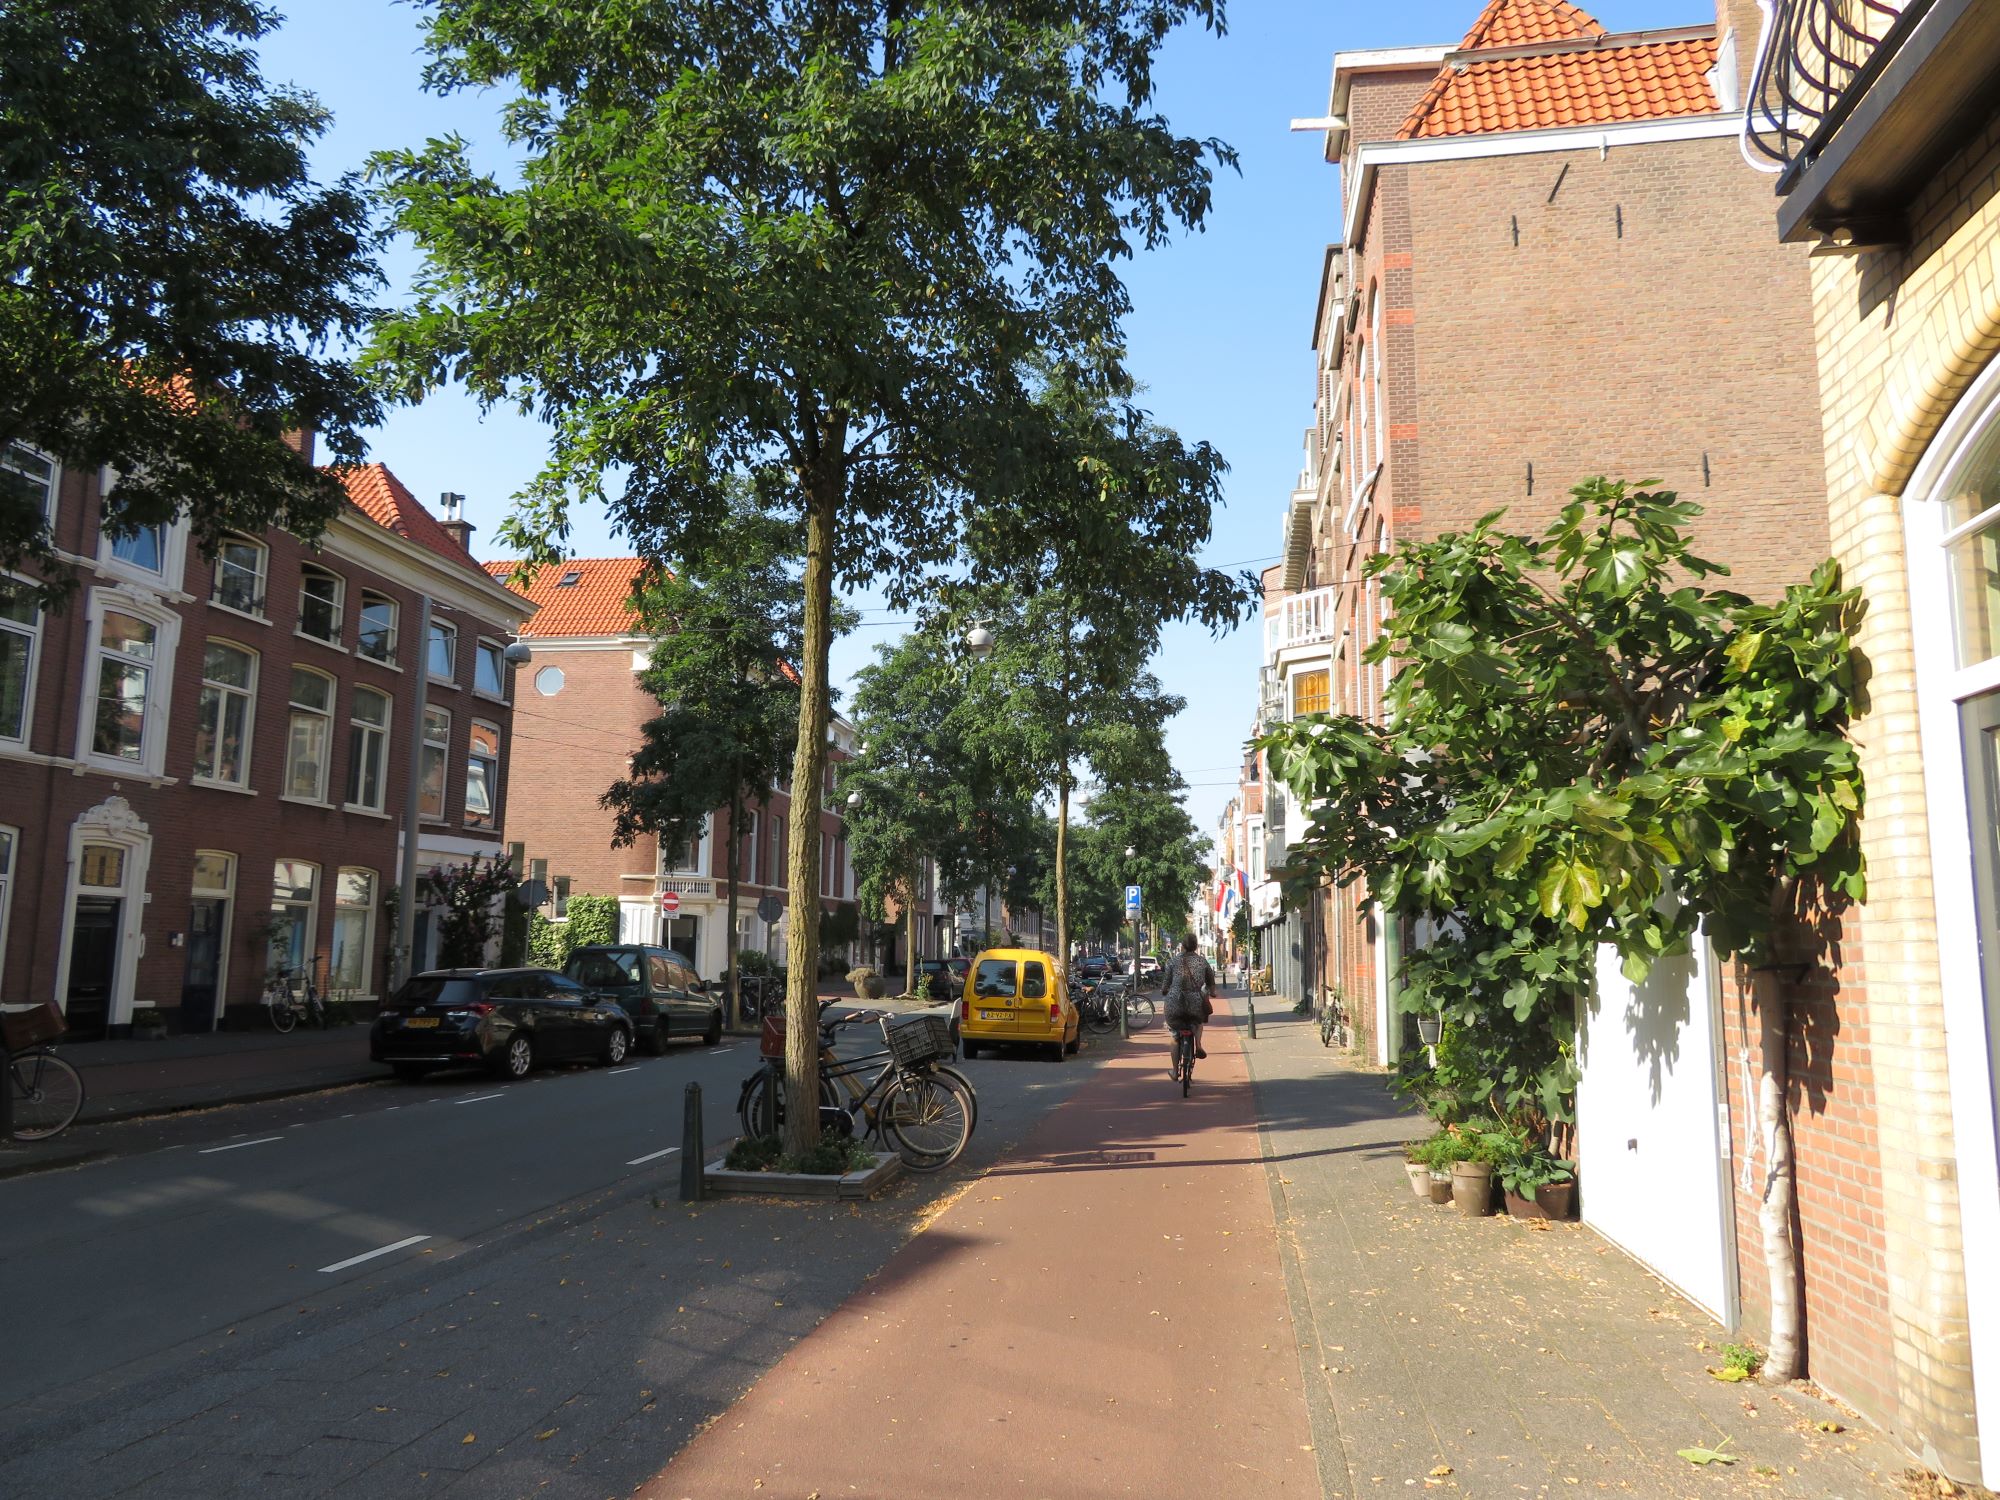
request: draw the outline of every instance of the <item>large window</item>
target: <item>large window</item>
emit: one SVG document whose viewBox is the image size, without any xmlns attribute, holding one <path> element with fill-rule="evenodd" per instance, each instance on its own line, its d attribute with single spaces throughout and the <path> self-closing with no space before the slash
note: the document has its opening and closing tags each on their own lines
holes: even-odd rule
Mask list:
<svg viewBox="0 0 2000 1500">
<path fill-rule="evenodd" d="M 216 552 L 214 584 L 212 594 L 213 603 L 260 619 L 264 615 L 265 577 L 268 553 L 262 545 L 246 538 L 228 537 L 223 540 Z"/>
<path fill-rule="evenodd" d="M 273 889 L 267 936 L 267 967 L 273 971 L 302 972 L 314 950 L 316 919 L 317 866 L 309 862 L 282 859 L 275 861 Z"/>
<path fill-rule="evenodd" d="M 1383 316 L 1379 288 L 1371 288 L 1370 297 L 1371 321 L 1370 360 L 1371 401 L 1374 424 L 1372 452 L 1378 465 L 1386 461 L 1386 421 L 1383 396 Z"/>
<path fill-rule="evenodd" d="M 107 536 L 107 555 L 112 559 L 138 571 L 162 575 L 166 564 L 166 526 L 158 522 L 140 525 L 133 530 Z"/>
<path fill-rule="evenodd" d="M 25 744 L 28 737 L 43 616 L 24 582 L 0 576 L 0 742 Z"/>
<path fill-rule="evenodd" d="M 284 786 L 284 796 L 322 803 L 326 798 L 333 692 L 332 679 L 311 669 L 294 668 L 291 674 L 291 697 Z"/>
<path fill-rule="evenodd" d="M 329 989 L 357 994 L 370 992 L 376 882 L 375 871 L 357 868 L 343 868 L 337 874 L 335 915 L 328 981 Z"/>
<path fill-rule="evenodd" d="M 500 731 L 496 726 L 476 720 L 470 725 L 465 797 L 465 822 L 467 826 L 491 829 L 496 823 L 499 786 Z"/>
<path fill-rule="evenodd" d="M 159 628 L 148 620 L 116 610 L 106 610 L 100 621 L 94 655 L 95 707 L 90 741 L 92 754 L 143 764 L 159 646 Z"/>
<path fill-rule="evenodd" d="M 450 734 L 450 715 L 447 711 L 427 707 L 424 712 L 420 786 L 421 814 L 435 821 L 443 821 L 445 815 L 446 781 Z"/>
<path fill-rule="evenodd" d="M 199 780 L 239 787 L 247 784 L 257 664 L 256 655 L 230 642 L 210 639 L 205 647 L 202 688 L 196 726 L 194 776 Z"/>
<path fill-rule="evenodd" d="M 1329 712 L 1330 674 L 1325 668 L 1298 673 L 1293 679 L 1294 689 L 1293 716 Z"/>
<path fill-rule="evenodd" d="M 298 633 L 331 644 L 338 644 L 342 626 L 344 583 L 339 576 L 323 568 L 307 565 L 302 568 L 299 595 Z"/>
<path fill-rule="evenodd" d="M 480 638 L 476 643 L 474 688 L 478 692 L 497 698 L 504 698 L 506 678 L 505 670 L 504 647 L 499 643 Z"/>
<path fill-rule="evenodd" d="M 350 748 L 347 802 L 352 806 L 372 811 L 384 810 L 391 703 L 387 695 L 370 688 L 358 687 L 354 690 L 350 715 Z"/>
<path fill-rule="evenodd" d="M 46 524 L 53 527 L 59 472 L 55 462 L 20 444 L 13 444 L 0 449 L 0 470 L 9 475 L 15 485 L 26 485 L 31 503 L 37 506 Z"/>
<path fill-rule="evenodd" d="M 430 624 L 428 645 L 427 670 L 430 677 L 446 681 L 455 681 L 455 663 L 456 629 L 448 623 L 434 620 Z"/>
<path fill-rule="evenodd" d="M 386 596 L 366 591 L 361 596 L 355 649 L 362 656 L 380 662 L 393 662 L 396 645 L 397 604 Z"/>
</svg>

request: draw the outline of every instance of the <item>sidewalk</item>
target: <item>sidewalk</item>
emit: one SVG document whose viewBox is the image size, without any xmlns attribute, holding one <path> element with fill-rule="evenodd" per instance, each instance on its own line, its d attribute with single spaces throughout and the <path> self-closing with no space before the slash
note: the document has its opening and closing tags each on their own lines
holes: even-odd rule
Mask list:
<svg viewBox="0 0 2000 1500">
<path fill-rule="evenodd" d="M 1227 1026 L 1217 1029 L 1189 1100 L 1168 1080 L 1164 1027 L 1123 1046 L 1007 1158 L 940 1211 L 861 1293 L 848 1300 L 638 1493 L 650 1500 L 726 1495 L 990 1497 L 1199 1496 L 1207 1500 L 1320 1494 L 1244 1057 Z"/>
<path fill-rule="evenodd" d="M 1538 1229 L 1506 1219 L 1474 1219 L 1414 1201 L 1402 1170 L 1400 1144 L 1422 1133 L 1421 1122 L 1399 1113 L 1380 1076 L 1343 1063 L 1320 1046 L 1313 1022 L 1281 1007 L 1275 1017 L 1259 1012 L 1259 1039 L 1247 1043 L 1301 1336 L 1300 1348 L 1328 1496 L 1379 1495 L 1414 1485 L 1484 1496 L 1552 1496 L 1599 1490 L 1649 1497 L 1695 1496 L 1751 1482 L 1758 1496 L 1856 1500 L 1905 1495 L 1899 1479 L 1910 1460 L 1849 1416 L 1797 1390 L 1719 1383 L 1706 1374 L 1726 1336 L 1711 1320 L 1579 1223 Z M 1725 1439 L 1738 1464 L 1698 1468 L 1676 1455 L 1684 1447 L 1720 1448 Z"/>
</svg>

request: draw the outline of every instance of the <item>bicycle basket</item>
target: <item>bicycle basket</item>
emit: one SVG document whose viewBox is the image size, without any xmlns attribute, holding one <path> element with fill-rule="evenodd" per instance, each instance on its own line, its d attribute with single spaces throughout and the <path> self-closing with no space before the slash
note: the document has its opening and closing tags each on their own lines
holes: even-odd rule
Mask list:
<svg viewBox="0 0 2000 1500">
<path fill-rule="evenodd" d="M 953 1047 L 948 1020 L 935 1015 L 921 1015 L 896 1022 L 886 1017 L 880 1024 L 896 1065 L 905 1068 L 915 1068 L 952 1055 Z"/>
<path fill-rule="evenodd" d="M 9 1051 L 19 1051 L 59 1040 L 65 1034 L 66 1024 L 62 1011 L 53 1001 L 31 1006 L 15 1007 L 0 1007 L 0 1043 Z"/>
<path fill-rule="evenodd" d="M 767 1059 L 782 1059 L 785 1055 L 787 1030 L 785 1015 L 780 1011 L 766 1014 L 762 1017 L 760 1033 L 760 1055 Z"/>
</svg>

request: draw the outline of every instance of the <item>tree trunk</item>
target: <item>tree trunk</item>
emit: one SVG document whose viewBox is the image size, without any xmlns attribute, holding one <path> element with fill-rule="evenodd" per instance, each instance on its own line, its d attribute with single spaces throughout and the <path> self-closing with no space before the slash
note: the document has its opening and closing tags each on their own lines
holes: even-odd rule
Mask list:
<svg viewBox="0 0 2000 1500">
<path fill-rule="evenodd" d="M 1753 969 L 1753 988 L 1759 1014 L 1761 1066 L 1756 1105 L 1758 1127 L 1767 1159 L 1760 1218 L 1770 1297 L 1770 1341 L 1761 1376 L 1768 1383 L 1781 1384 L 1796 1378 L 1801 1368 L 1802 1284 L 1793 1224 L 1796 1195 L 1792 1134 L 1787 1109 L 1789 1054 L 1788 1012 L 1780 972 L 1768 967 Z"/>
<path fill-rule="evenodd" d="M 912 867 L 908 886 L 909 898 L 906 910 L 906 980 L 903 993 L 910 996 L 916 993 L 917 956 L 919 925 L 918 903 L 922 874 L 922 862 L 920 858 Z"/>
<path fill-rule="evenodd" d="M 792 802 L 788 842 L 788 900 L 789 904 L 786 1071 L 787 1114 L 784 1134 L 786 1151 L 801 1154 L 817 1142 L 819 1085 L 817 981 L 820 842 L 820 815 L 829 713 L 829 667 L 834 536 L 842 479 L 837 468 L 812 475 L 808 491 L 804 575 L 804 640 L 799 721 L 792 777 Z M 835 431 L 823 447 L 834 456 L 840 453 L 845 431 Z M 838 456 L 822 461 L 837 466 Z"/>
<path fill-rule="evenodd" d="M 740 778 L 729 802 L 728 847 L 725 858 L 726 906 L 725 958 L 728 977 L 727 1005 L 731 1026 L 737 1029 L 742 1023 L 741 989 L 738 968 L 738 920 L 740 825 L 742 804 Z"/>
<path fill-rule="evenodd" d="M 1070 956 L 1067 867 L 1067 840 L 1070 781 L 1068 766 L 1065 761 L 1058 773 L 1058 804 L 1054 864 L 1056 903 L 1056 960 L 1067 975 Z"/>
</svg>

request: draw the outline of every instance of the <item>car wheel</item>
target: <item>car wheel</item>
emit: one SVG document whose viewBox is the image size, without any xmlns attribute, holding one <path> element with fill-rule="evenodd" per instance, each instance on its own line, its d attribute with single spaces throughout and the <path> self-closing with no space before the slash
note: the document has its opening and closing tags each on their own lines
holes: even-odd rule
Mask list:
<svg viewBox="0 0 2000 1500">
<path fill-rule="evenodd" d="M 615 1066 L 624 1062 L 630 1046 L 630 1036 L 624 1026 L 614 1026 L 607 1040 L 604 1061 L 607 1065 Z"/>
<path fill-rule="evenodd" d="M 713 1011 L 708 1025 L 702 1036 L 703 1046 L 715 1047 L 721 1040 L 723 1032 L 722 1012 L 718 1008 Z"/>
<path fill-rule="evenodd" d="M 533 1068 L 533 1042 L 525 1033 L 516 1032 L 508 1040 L 501 1052 L 496 1055 L 493 1064 L 495 1073 L 504 1080 L 519 1080 L 525 1078 Z"/>
<path fill-rule="evenodd" d="M 1069 1055 L 1077 1055 L 1080 1050 L 1081 1031 L 1080 1026 L 1077 1033 L 1068 1044 L 1067 1051 Z"/>
<path fill-rule="evenodd" d="M 962 1047 L 963 1055 L 966 1060 L 973 1060 L 978 1057 L 980 1048 L 970 1037 L 962 1039 Z"/>
<path fill-rule="evenodd" d="M 1053 1061 L 1062 1062 L 1067 1055 L 1067 1043 L 1059 1038 L 1053 1045 Z"/>
<path fill-rule="evenodd" d="M 392 1071 L 399 1080 L 414 1082 L 427 1077 L 432 1070 L 432 1065 L 424 1063 L 412 1063 L 404 1062 L 392 1064 Z"/>
</svg>

